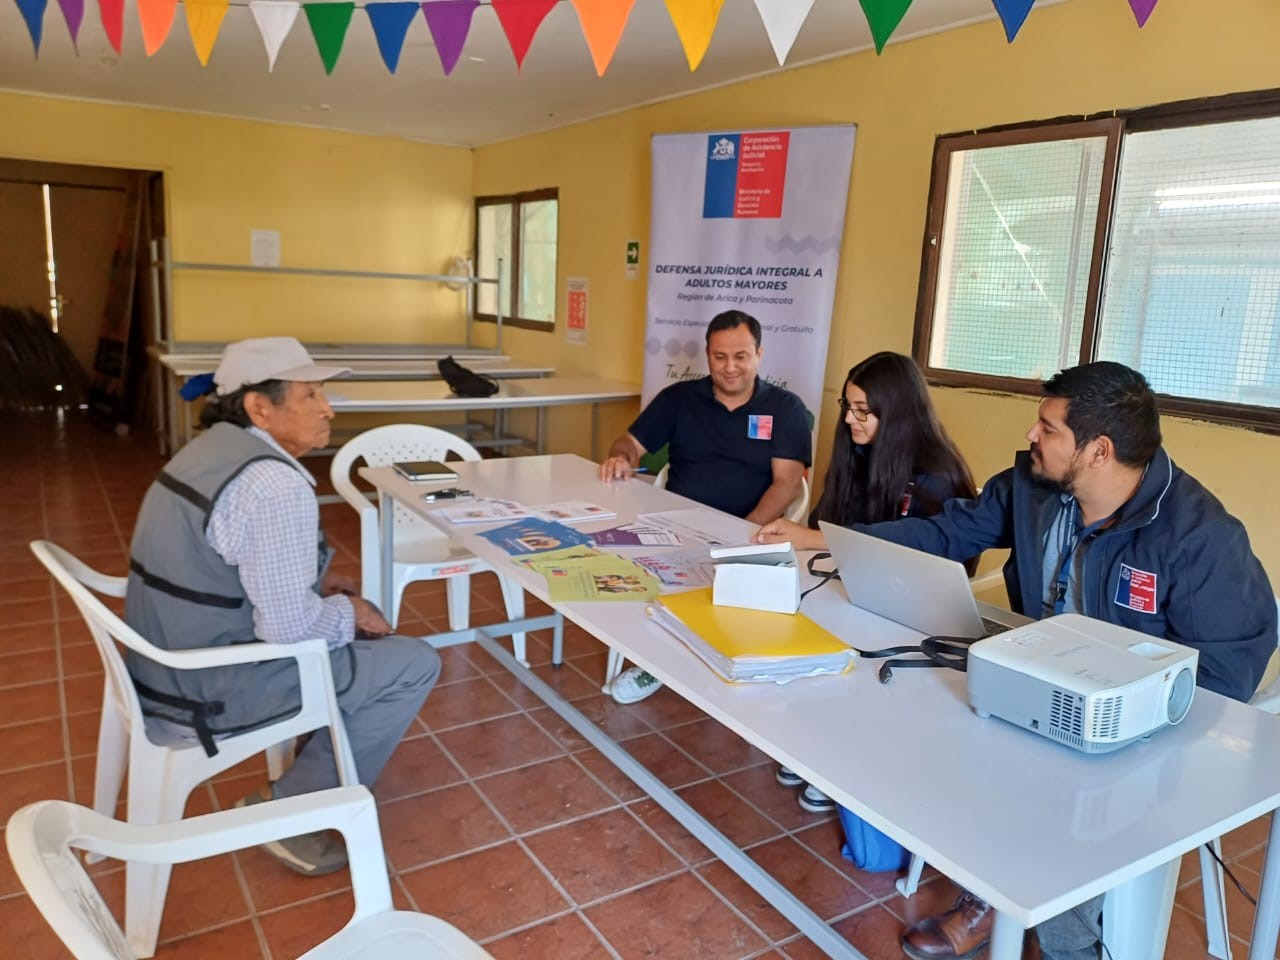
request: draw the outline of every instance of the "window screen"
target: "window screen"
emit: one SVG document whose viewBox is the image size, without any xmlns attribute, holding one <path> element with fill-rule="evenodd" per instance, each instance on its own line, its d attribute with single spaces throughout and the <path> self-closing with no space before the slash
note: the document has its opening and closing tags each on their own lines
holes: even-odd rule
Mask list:
<svg viewBox="0 0 1280 960">
<path fill-rule="evenodd" d="M 521 265 L 519 317 L 547 323 L 554 323 L 556 299 L 556 264 L 558 220 L 558 199 L 525 202 L 520 206 Z"/>
<path fill-rule="evenodd" d="M 1099 137 L 978 148 L 953 152 L 950 159 L 928 359 L 930 367 L 996 376 L 1040 379 L 1078 360 L 1107 138 Z"/>
<path fill-rule="evenodd" d="M 477 276 L 487 278 L 498 277 L 498 260 L 502 259 L 504 268 L 499 288 L 489 283 L 479 285 L 477 295 L 477 312 L 493 316 L 499 298 L 502 305 L 502 312 L 505 317 L 511 317 L 511 274 L 514 266 L 512 239 L 513 203 L 495 203 L 479 206 L 477 210 Z"/>
<path fill-rule="evenodd" d="M 1132 133 L 1124 138 L 1103 292 L 1098 358 L 1121 361 L 1142 371 L 1157 392 L 1186 398 L 1265 406 L 1280 406 L 1280 118 L 1263 119 Z"/>
</svg>

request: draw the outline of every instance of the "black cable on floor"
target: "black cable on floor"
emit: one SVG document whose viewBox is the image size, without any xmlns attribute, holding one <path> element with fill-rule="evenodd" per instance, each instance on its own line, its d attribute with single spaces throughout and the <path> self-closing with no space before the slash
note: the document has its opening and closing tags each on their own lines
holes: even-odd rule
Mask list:
<svg viewBox="0 0 1280 960">
<path fill-rule="evenodd" d="M 1204 847 L 1222 869 L 1240 893 L 1256 908 L 1257 906 L 1257 900 L 1243 885 L 1237 878 L 1210 843 L 1205 843 Z"/>
</svg>

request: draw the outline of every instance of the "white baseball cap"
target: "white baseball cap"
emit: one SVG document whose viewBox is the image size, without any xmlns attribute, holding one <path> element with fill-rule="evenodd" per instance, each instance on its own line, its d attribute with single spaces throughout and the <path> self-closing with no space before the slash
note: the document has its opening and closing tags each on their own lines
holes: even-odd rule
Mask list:
<svg viewBox="0 0 1280 960">
<path fill-rule="evenodd" d="M 224 350 L 214 378 L 218 395 L 225 396 L 246 386 L 270 380 L 309 382 L 323 381 L 352 373 L 350 367 L 323 366 L 316 364 L 301 343 L 293 337 L 266 337 L 247 339 L 228 344 Z"/>
</svg>

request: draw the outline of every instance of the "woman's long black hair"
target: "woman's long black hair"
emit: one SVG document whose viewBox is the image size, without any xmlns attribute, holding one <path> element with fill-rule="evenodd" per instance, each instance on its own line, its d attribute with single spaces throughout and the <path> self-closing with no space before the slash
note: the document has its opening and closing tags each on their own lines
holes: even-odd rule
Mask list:
<svg viewBox="0 0 1280 960">
<path fill-rule="evenodd" d="M 836 425 L 833 450 L 821 498 L 809 517 L 811 527 L 821 520 L 843 525 L 878 522 L 899 517 L 908 484 L 919 474 L 929 474 L 931 491 L 915 490 L 914 495 L 942 499 L 936 503 L 921 503 L 913 513 L 926 515 L 938 511 L 946 498 L 975 496 L 976 490 L 969 468 L 937 418 L 922 375 L 912 358 L 892 352 L 877 352 L 850 369 L 840 394 L 850 382 L 866 393 L 868 408 L 880 421 L 872 444 L 860 449 L 855 445 L 843 417 Z"/>
</svg>

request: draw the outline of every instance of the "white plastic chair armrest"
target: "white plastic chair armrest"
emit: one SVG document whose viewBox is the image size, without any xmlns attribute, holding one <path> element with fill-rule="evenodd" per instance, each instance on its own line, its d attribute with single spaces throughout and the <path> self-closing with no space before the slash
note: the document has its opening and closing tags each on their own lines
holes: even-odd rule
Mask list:
<svg viewBox="0 0 1280 960">
<path fill-rule="evenodd" d="M 274 643 L 256 642 L 220 647 L 191 650 L 170 651 L 153 646 L 137 652 L 162 665 L 179 670 L 201 669 L 284 659 L 308 660 L 322 657 L 327 663 L 329 654 L 327 641 L 317 638 L 293 643 Z"/>
<path fill-rule="evenodd" d="M 356 916 L 392 909 L 392 904 L 374 798 L 367 788 L 356 784 L 194 817 L 176 822 L 138 826 L 112 820 L 87 809 L 80 811 L 95 835 L 76 834 L 69 842 L 75 847 L 113 859 L 154 864 L 181 863 L 219 855 L 290 836 L 333 828 L 344 834 L 357 904 Z M 41 805 L 34 804 L 15 815 L 15 819 Z"/>
</svg>

